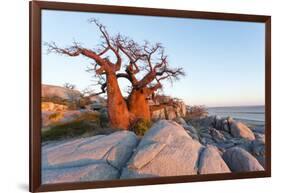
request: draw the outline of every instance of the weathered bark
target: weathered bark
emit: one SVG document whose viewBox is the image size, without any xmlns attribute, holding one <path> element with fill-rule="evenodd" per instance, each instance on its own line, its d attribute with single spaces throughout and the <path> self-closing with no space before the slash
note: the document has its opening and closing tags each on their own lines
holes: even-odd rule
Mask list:
<svg viewBox="0 0 281 193">
<path fill-rule="evenodd" d="M 150 109 L 147 98 L 154 94 L 158 89 L 162 88 L 161 81 L 166 79 L 170 80 L 177 79 L 180 75 L 184 75 L 182 68 L 177 68 L 173 69 L 168 66 L 167 56 L 164 52 L 164 47 L 159 43 L 152 45 L 146 41 L 142 46 L 129 38 L 119 34 L 116 36 L 110 36 L 105 27 L 94 18 L 89 21 L 95 23 L 101 33 L 102 42 L 98 49 L 87 49 L 74 42 L 74 45 L 67 48 L 60 48 L 54 43 L 47 43 L 48 48 L 48 52 L 53 52 L 74 57 L 82 55 L 95 61 L 92 67 L 87 70 L 87 71 L 95 73 L 99 79 L 97 84 L 101 85 L 101 92 L 95 93 L 95 95 L 107 93 L 107 98 L 108 114 L 111 127 L 123 129 L 129 129 L 130 125 L 140 119 L 150 120 L 151 116 Z M 127 100 L 127 102 L 123 97 L 118 83 L 117 78 L 126 78 L 130 81 L 132 90 Z M 122 60 L 123 56 L 127 57 L 129 64 L 126 64 L 126 68 L 125 72 L 119 72 L 124 62 Z M 146 72 L 142 79 L 137 78 L 136 76 L 141 70 Z M 112 62 L 110 59 L 111 55 L 115 56 L 117 62 Z"/>
<path fill-rule="evenodd" d="M 129 108 L 130 113 L 134 115 L 134 119 L 136 120 L 140 119 L 149 120 L 151 119 L 149 105 L 148 103 L 146 89 L 137 89 L 139 90 L 133 89 L 129 96 L 127 101 L 128 105 L 128 110 Z"/>
<path fill-rule="evenodd" d="M 164 107 L 167 107 L 167 105 L 159 104 L 157 105 L 151 105 L 150 107 L 150 111 L 152 114 L 155 110 L 156 111 L 166 108 Z"/>
<path fill-rule="evenodd" d="M 113 73 L 108 73 L 106 74 L 107 94 L 107 98 L 108 114 L 111 126 L 111 127 L 115 128 L 128 129 L 130 124 L 130 117 L 126 102 L 123 97 L 122 95 L 118 84 L 116 75 Z"/>
</svg>

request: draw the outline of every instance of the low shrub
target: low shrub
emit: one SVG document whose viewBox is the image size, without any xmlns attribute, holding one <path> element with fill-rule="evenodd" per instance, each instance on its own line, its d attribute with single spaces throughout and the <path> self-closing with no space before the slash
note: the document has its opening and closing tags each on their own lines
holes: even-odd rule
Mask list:
<svg viewBox="0 0 281 193">
<path fill-rule="evenodd" d="M 89 98 L 87 97 L 81 97 L 80 99 L 76 99 L 70 100 L 60 98 L 60 97 L 55 96 L 53 97 L 43 97 L 41 98 L 41 102 L 53 102 L 53 103 L 67 106 L 69 110 L 76 110 L 85 108 L 85 106 L 91 104 L 91 102 Z"/>
<path fill-rule="evenodd" d="M 104 128 L 110 127 L 109 118 L 108 117 L 108 113 L 106 108 L 104 108 L 100 110 L 101 115 L 100 113 L 100 119 L 101 127 L 106 127 Z"/>
<path fill-rule="evenodd" d="M 95 112 L 84 112 L 75 119 L 71 121 L 64 123 L 56 123 L 42 130 L 42 141 L 52 140 L 56 140 L 66 138 L 70 138 L 83 135 L 94 135 L 103 133 L 107 133 L 109 131 L 102 131 L 102 129 L 100 126 L 100 117 L 99 113 Z M 57 113 L 54 113 L 50 115 L 52 118 L 56 118 L 58 116 Z"/>
<path fill-rule="evenodd" d="M 62 113 L 58 112 L 57 112 L 50 114 L 48 117 L 48 119 L 53 121 L 57 121 L 63 117 Z"/>
<path fill-rule="evenodd" d="M 87 132 L 90 132 L 93 128 L 91 124 L 87 123 L 87 121 L 82 121 L 78 120 L 77 122 L 76 120 L 67 123 L 55 125 L 55 126 L 49 128 L 49 129 L 42 132 L 42 141 L 53 140 L 61 139 L 64 138 L 68 138 L 72 137 L 79 136 Z"/>
<path fill-rule="evenodd" d="M 146 133 L 145 132 L 149 130 L 152 124 L 151 121 L 143 119 L 140 119 L 137 121 L 136 122 L 131 129 L 136 135 L 142 136 Z"/>
<path fill-rule="evenodd" d="M 92 121 L 100 123 L 100 113 L 96 112 L 95 112 L 85 111 L 87 112 L 83 112 L 76 120 L 80 120 L 80 121 L 84 120 L 88 121 Z"/>
<path fill-rule="evenodd" d="M 59 97 L 55 96 L 51 97 L 43 97 L 41 98 L 41 102 L 52 102 L 56 104 L 65 105 L 67 105 L 67 102 L 69 102 L 65 99 L 63 99 Z"/>
<path fill-rule="evenodd" d="M 206 107 L 202 105 L 195 105 L 193 106 L 188 106 L 187 109 L 185 119 L 188 121 L 194 119 L 203 117 L 208 115 L 208 112 Z"/>
</svg>

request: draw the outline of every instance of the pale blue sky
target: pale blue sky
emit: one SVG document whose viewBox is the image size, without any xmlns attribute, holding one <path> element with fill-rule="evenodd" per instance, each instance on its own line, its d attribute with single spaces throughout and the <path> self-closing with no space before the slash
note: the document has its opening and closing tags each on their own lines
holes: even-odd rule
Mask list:
<svg viewBox="0 0 281 193">
<path fill-rule="evenodd" d="M 152 43 L 161 42 L 165 48 L 169 58 L 170 67 L 183 67 L 186 73 L 186 76 L 173 84 L 166 83 L 164 89 L 165 94 L 184 99 L 187 104 L 199 104 L 211 106 L 264 105 L 264 97 L 265 93 L 264 86 L 264 24 L 260 23 L 239 22 L 174 18 L 109 14 L 57 11 L 44 10 L 42 14 L 42 42 L 47 42 L 54 41 L 60 46 L 70 46 L 74 40 L 82 43 L 84 47 L 93 48 L 100 43 L 100 34 L 95 25 L 87 23 L 88 19 L 94 17 L 107 26 L 108 31 L 113 35 L 119 32 L 141 43 L 144 40 L 148 40 Z M 53 54 L 46 55 L 46 47 L 42 46 L 42 83 L 47 84 L 62 85 L 66 82 L 74 83 L 80 89 L 86 88 L 91 82 L 91 74 L 85 71 L 86 67 L 93 61 L 84 57 L 70 57 Z M 127 83 L 123 81 L 119 84 L 125 89 Z"/>
</svg>

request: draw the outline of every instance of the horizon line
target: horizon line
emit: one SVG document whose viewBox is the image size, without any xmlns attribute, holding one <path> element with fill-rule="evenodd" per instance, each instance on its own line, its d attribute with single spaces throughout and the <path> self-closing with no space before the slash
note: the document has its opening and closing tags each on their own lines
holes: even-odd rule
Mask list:
<svg viewBox="0 0 281 193">
<path fill-rule="evenodd" d="M 232 107 L 254 107 L 261 106 L 265 106 L 265 104 L 257 104 L 253 105 L 233 105 L 219 106 L 210 106 L 204 105 L 208 108 L 217 108 Z"/>
</svg>

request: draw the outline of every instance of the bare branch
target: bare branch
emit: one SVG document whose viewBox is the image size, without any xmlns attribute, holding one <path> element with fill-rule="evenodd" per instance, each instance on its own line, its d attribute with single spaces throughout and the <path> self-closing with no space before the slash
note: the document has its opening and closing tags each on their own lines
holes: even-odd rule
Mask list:
<svg viewBox="0 0 281 193">
<path fill-rule="evenodd" d="M 98 56 L 102 56 L 104 54 L 108 51 L 109 51 L 109 49 L 111 48 L 107 47 L 102 51 L 101 50 L 99 54 L 98 52 Z"/>
<path fill-rule="evenodd" d="M 75 41 L 72 46 L 64 48 L 60 48 L 54 42 L 46 43 L 48 53 L 54 52 L 60 54 L 71 56 L 77 56 L 82 55 L 92 59 L 95 61 L 90 68 L 87 69 L 88 72 L 94 72 L 95 76 L 99 77 L 98 85 L 101 85 L 101 92 L 95 94 L 101 94 L 106 92 L 106 80 L 101 79 L 101 77 L 109 73 L 115 73 L 117 78 L 125 78 L 130 81 L 133 89 L 142 89 L 146 90 L 148 95 L 154 94 L 158 89 L 162 88 L 162 80 L 168 80 L 173 81 L 184 75 L 184 72 L 182 68 L 169 68 L 168 57 L 165 53 L 164 47 L 160 43 L 152 44 L 145 40 L 142 44 L 139 44 L 135 41 L 125 36 L 118 34 L 115 36 L 110 36 L 105 26 L 96 19 L 93 18 L 88 21 L 95 24 L 98 28 L 101 34 L 101 43 L 98 49 L 91 50 L 85 48 Z M 121 69 L 122 61 L 122 56 L 127 58 L 126 62 L 130 62 L 126 66 L 125 73 L 116 73 Z M 108 52 L 112 52 L 116 58 L 116 62 L 112 63 L 109 58 Z M 141 79 L 138 75 L 141 71 L 146 72 Z"/>
<path fill-rule="evenodd" d="M 178 77 L 184 75 L 184 72 L 182 68 L 178 68 L 174 69 L 168 67 L 167 55 L 165 55 L 164 50 L 164 48 L 159 43 L 152 46 L 151 46 L 146 42 L 144 46 L 144 51 L 146 54 L 146 61 L 149 67 L 149 71 L 148 72 L 138 83 L 137 88 L 141 88 L 145 87 L 153 81 L 156 80 L 159 84 L 161 80 L 169 79 L 171 81 L 175 79 L 177 81 Z M 153 63 L 153 55 L 156 55 L 160 57 L 156 59 L 159 61 Z"/>
<path fill-rule="evenodd" d="M 48 47 L 47 48 L 48 53 L 55 52 L 53 53 L 64 54 L 70 56 L 78 56 L 81 54 L 96 61 L 97 64 L 101 66 L 106 64 L 104 63 L 106 63 L 104 59 L 99 56 L 93 51 L 82 47 L 74 42 L 74 45 L 67 48 L 60 48 L 55 44 L 57 43 L 51 42 L 52 43 L 47 43 L 43 44 Z"/>
<path fill-rule="evenodd" d="M 106 83 L 102 84 L 100 89 L 102 90 L 100 92 L 89 95 L 89 97 L 94 96 L 95 96 L 106 93 Z"/>
<path fill-rule="evenodd" d="M 52 53 L 52 52 L 60 54 L 65 54 L 69 56 L 79 56 L 77 55 L 81 54 L 81 50 L 77 47 L 77 45 L 72 46 L 68 48 L 59 48 L 56 44 L 55 42 L 48 43 L 46 42 L 45 41 L 44 46 L 47 46 L 47 53 Z"/>
<path fill-rule="evenodd" d="M 107 31 L 105 26 L 98 21 L 97 19 L 93 18 L 88 20 L 90 21 L 88 22 L 92 23 L 96 23 L 95 24 L 99 29 L 102 34 L 102 36 L 101 36 L 105 41 L 107 45 L 107 47 L 98 55 L 103 55 L 105 53 L 109 50 L 112 50 L 115 55 L 117 59 L 116 63 L 115 64 L 115 71 L 121 70 L 120 69 L 122 61 L 122 60 L 119 53 L 119 47 L 116 47 L 115 43 L 115 39 L 110 37 L 110 36 Z"/>
</svg>

